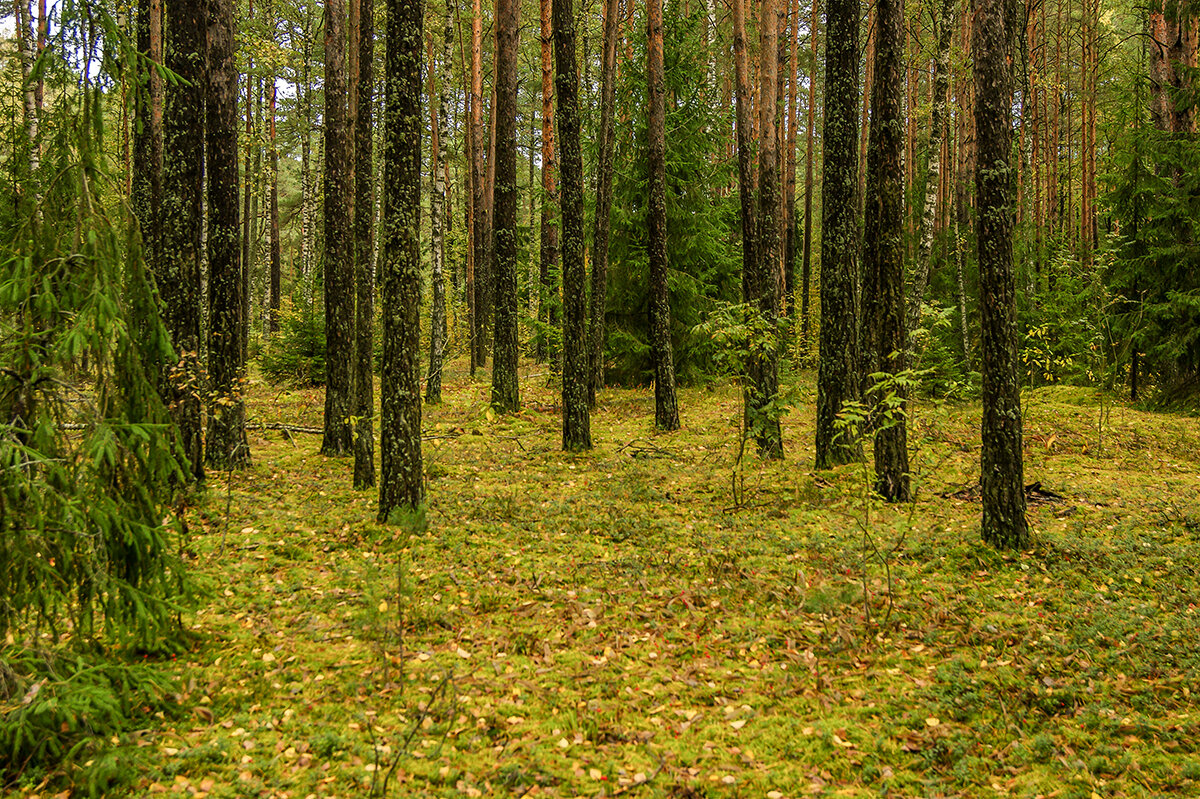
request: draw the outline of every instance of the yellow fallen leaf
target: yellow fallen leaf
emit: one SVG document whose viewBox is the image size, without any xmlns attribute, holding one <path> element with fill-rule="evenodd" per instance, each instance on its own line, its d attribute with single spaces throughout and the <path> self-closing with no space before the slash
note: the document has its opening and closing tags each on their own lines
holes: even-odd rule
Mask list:
<svg viewBox="0 0 1200 799">
<path fill-rule="evenodd" d="M 844 740 L 836 734 L 832 734 L 832 742 L 837 746 L 844 748 L 854 748 L 855 744 L 851 742 Z"/>
<path fill-rule="evenodd" d="M 748 721 L 744 719 L 734 721 L 729 725 L 736 730 L 740 730 Z"/>
<path fill-rule="evenodd" d="M 941 723 L 939 718 L 933 717 L 929 717 L 925 719 L 926 725 L 931 728 L 938 727 Z"/>
<path fill-rule="evenodd" d="M 588 773 L 590 778 L 594 780 L 600 780 L 604 777 L 601 771 L 595 768 L 591 768 Z"/>
</svg>

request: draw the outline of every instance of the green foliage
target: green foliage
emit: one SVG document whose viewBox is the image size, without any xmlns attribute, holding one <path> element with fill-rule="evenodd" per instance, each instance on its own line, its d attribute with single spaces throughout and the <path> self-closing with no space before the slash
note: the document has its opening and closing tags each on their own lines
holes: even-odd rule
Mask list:
<svg viewBox="0 0 1200 799">
<path fill-rule="evenodd" d="M 665 21 L 666 139 L 668 269 L 675 370 L 680 383 L 693 382 L 719 369 L 720 349 L 696 327 L 722 302 L 729 303 L 740 299 L 740 257 L 736 193 L 720 190 L 732 184 L 732 166 L 715 131 L 728 129 L 731 122 L 729 109 L 717 109 L 711 101 L 721 90 L 708 69 L 713 52 L 703 44 L 704 10 L 698 5 L 689 14 L 669 15 Z M 647 105 L 645 41 L 635 37 L 633 68 L 623 73 L 617 88 L 618 118 L 631 120 L 629 125 L 617 125 L 613 212 L 613 227 L 607 317 L 609 331 L 607 375 L 617 384 L 645 384 L 652 381 L 653 369 L 650 361 L 647 199 Z"/>
<path fill-rule="evenodd" d="M 4 715 L 0 730 L 0 758 L 15 775 L 25 771 L 25 781 L 37 780 L 59 764 L 72 764 L 71 782 L 89 795 L 98 796 L 120 777 L 123 769 L 119 755 L 106 749 L 109 740 L 148 716 L 150 708 L 161 706 L 173 685 L 153 666 L 92 659 L 76 654 L 59 654 L 48 657 L 15 647 L 6 647 L 0 650 L 0 711 Z"/>
<path fill-rule="evenodd" d="M 261 354 L 261 365 L 264 375 L 273 382 L 301 386 L 319 386 L 325 383 L 325 316 L 315 307 L 315 303 L 295 303 L 292 298 L 283 298 L 280 309 L 280 330 L 266 342 Z"/>
<path fill-rule="evenodd" d="M 1116 256 L 1104 275 L 1116 301 L 1114 327 L 1118 335 L 1143 356 L 1144 367 L 1166 391 L 1165 400 L 1200 390 L 1200 139 L 1168 136 L 1147 128 L 1128 132 L 1121 153 L 1115 158 L 1108 203 L 1124 222 L 1116 239 Z"/>
<path fill-rule="evenodd" d="M 0 669 L 0 777 L 6 780 L 26 769 L 61 769 L 95 750 L 87 737 L 112 733 L 124 723 L 137 694 L 104 652 L 164 650 L 178 645 L 180 614 L 191 592 L 181 557 L 180 532 L 168 507 L 187 473 L 168 413 L 156 388 L 176 359 L 159 316 L 155 292 L 125 200 L 124 182 L 104 156 L 104 95 L 85 67 L 81 77 L 57 62 L 47 73 L 55 82 L 42 121 L 44 159 L 21 188 L 16 214 L 0 231 L 7 247 L 0 263 L 0 640 L 4 641 Z M 134 66 L 119 26 L 103 7 L 89 9 L 86 21 L 65 17 L 63 30 L 101 32 L 108 43 L 98 79 Z"/>
<path fill-rule="evenodd" d="M 1066 253 L 1062 253 L 1049 264 L 1048 278 L 1053 288 L 1043 294 L 1041 304 L 1028 310 L 1023 316 L 1025 330 L 1020 352 L 1026 385 L 1033 386 L 1062 382 L 1074 384 L 1093 384 L 1104 376 L 1107 358 L 1109 295 L 1100 277 L 1100 270 L 1084 268 L 1078 259 Z"/>
</svg>

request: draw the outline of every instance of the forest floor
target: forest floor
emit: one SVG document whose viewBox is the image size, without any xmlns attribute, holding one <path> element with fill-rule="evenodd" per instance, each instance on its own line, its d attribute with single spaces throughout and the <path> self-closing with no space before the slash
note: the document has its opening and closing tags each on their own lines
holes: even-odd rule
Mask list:
<svg viewBox="0 0 1200 799">
<path fill-rule="evenodd" d="M 764 465 L 749 450 L 738 470 L 740 393 L 733 383 L 681 390 L 682 431 L 654 434 L 651 391 L 607 389 L 592 419 L 595 451 L 575 456 L 561 452 L 558 386 L 543 366 L 523 366 L 521 413 L 497 417 L 488 408 L 489 383 L 454 364 L 441 405 L 424 409 L 428 507 L 425 519 L 387 528 L 376 523 L 376 494 L 351 489 L 351 462 L 320 457 L 320 436 L 258 428 L 252 432 L 253 466 L 231 476 L 215 473 L 189 524 L 195 571 L 208 592 L 190 621 L 199 637 L 193 652 L 168 666 L 184 688 L 178 709 L 138 736 L 144 770 L 121 795 L 248 797 L 434 796 L 1034 796 L 1085 797 L 1200 794 L 1200 715 L 1192 695 L 1200 667 L 1200 420 L 1142 413 L 1080 389 L 1044 388 L 1025 394 L 1026 481 L 1043 487 L 1028 511 L 1037 546 L 1022 555 L 999 554 L 979 541 L 979 404 L 916 403 L 910 433 L 919 497 L 912 506 L 888 507 L 866 500 L 862 465 L 816 473 L 812 460 L 814 376 L 795 376 L 798 402 L 784 421 L 786 459 Z M 253 383 L 250 423 L 320 426 L 324 395 Z"/>
</svg>

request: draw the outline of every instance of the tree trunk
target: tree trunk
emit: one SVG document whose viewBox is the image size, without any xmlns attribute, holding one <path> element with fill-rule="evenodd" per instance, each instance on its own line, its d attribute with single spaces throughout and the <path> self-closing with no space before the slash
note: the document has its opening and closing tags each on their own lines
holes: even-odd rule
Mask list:
<svg viewBox="0 0 1200 799">
<path fill-rule="evenodd" d="M 357 46 L 354 127 L 354 160 L 353 266 L 356 298 L 355 325 L 353 414 L 357 421 L 354 427 L 354 488 L 363 489 L 375 486 L 374 443 L 374 367 L 374 227 L 375 211 L 373 146 L 374 126 L 374 54 L 375 36 L 372 0 L 352 0 L 359 8 L 356 42 Z"/>
<path fill-rule="evenodd" d="M 760 13 L 759 83 L 758 202 L 754 252 L 755 256 L 752 272 L 743 281 L 748 288 L 747 303 L 761 316 L 770 341 L 751 341 L 747 389 L 744 396 L 746 429 L 753 432 L 760 456 L 766 458 L 782 458 L 783 452 L 779 414 L 774 406 L 778 396 L 778 333 L 777 320 L 779 309 L 780 222 L 779 159 L 777 125 L 779 114 L 778 0 L 763 0 Z"/>
<path fill-rule="evenodd" d="M 601 108 L 599 153 L 593 239 L 589 356 L 588 407 L 595 407 L 596 395 L 604 386 L 605 315 L 607 294 L 607 274 L 613 177 L 613 161 L 615 145 L 614 119 L 616 46 L 619 9 L 618 0 L 606 0 L 604 23 L 601 80 Z"/>
<path fill-rule="evenodd" d="M 209 467 L 223 469 L 245 465 L 249 460 L 242 389 L 245 370 L 241 340 L 243 320 L 242 275 L 239 245 L 239 185 L 237 154 L 237 71 L 234 59 L 233 0 L 207 0 L 207 136 L 209 304 L 208 368 L 214 400 L 210 406 L 206 456 Z"/>
<path fill-rule="evenodd" d="M 443 34 L 443 48 L 439 79 L 438 106 L 431 116 L 431 155 L 433 162 L 433 178 L 434 188 L 431 208 L 432 258 L 432 298 L 430 332 L 430 364 L 426 384 L 426 403 L 436 404 L 441 401 L 442 375 L 447 337 L 445 278 L 446 190 L 448 181 L 444 179 L 444 173 L 438 170 L 442 129 L 442 124 L 449 133 L 448 116 L 448 95 L 452 77 L 451 60 L 454 0 L 446 0 Z"/>
<path fill-rule="evenodd" d="M 827 14 L 825 115 L 823 137 L 821 292 L 821 318 L 815 458 L 817 468 L 824 469 L 862 457 L 851 431 L 839 432 L 835 422 L 845 403 L 859 399 L 858 368 L 858 302 L 856 294 L 858 240 L 857 200 L 858 148 L 858 68 L 859 0 L 829 0 Z"/>
<path fill-rule="evenodd" d="M 667 432 L 681 427 L 676 396 L 671 335 L 671 315 L 668 283 L 665 140 L 665 92 L 663 18 L 662 0 L 647 0 L 649 117 L 648 122 L 649 162 L 649 263 L 651 342 L 655 374 L 656 428 Z"/>
<path fill-rule="evenodd" d="M 941 160 L 942 144 L 948 124 L 949 56 L 955 22 L 954 13 L 956 0 L 943 0 L 939 21 L 938 45 L 934 78 L 934 100 L 931 115 L 926 185 L 919 234 L 919 243 L 910 295 L 908 299 L 906 325 L 910 340 L 906 348 L 912 351 L 911 336 L 920 323 L 920 312 L 930 274 L 937 202 L 941 181 L 942 164 Z"/>
<path fill-rule="evenodd" d="M 784 167 L 785 171 L 784 227 L 784 298 L 783 309 L 788 319 L 795 319 L 795 304 L 796 218 L 795 200 L 796 196 L 796 155 L 798 112 L 798 53 L 800 44 L 799 31 L 799 0 L 791 0 L 789 15 L 790 21 L 790 39 L 787 43 L 789 72 L 788 95 L 787 105 L 788 109 Z"/>
<path fill-rule="evenodd" d="M 268 121 L 270 149 L 270 191 L 269 210 L 270 266 L 269 285 L 270 289 L 269 310 L 269 327 L 271 334 L 279 331 L 280 321 L 282 248 L 280 231 L 278 178 L 279 160 L 276 124 L 276 111 L 277 95 L 275 82 L 272 80 L 269 93 L 269 117 Z"/>
<path fill-rule="evenodd" d="M 166 324 L 179 362 L 167 377 L 167 398 L 179 431 L 182 449 L 191 466 L 193 479 L 204 480 L 203 448 L 201 432 L 201 403 L 199 392 L 202 371 L 199 361 L 201 342 L 201 247 L 203 164 L 196 154 L 202 152 L 204 123 L 203 115 L 205 30 L 202 4 L 179 0 L 169 0 L 165 10 L 166 66 L 182 80 L 170 84 L 165 93 L 162 209 L 158 215 L 162 223 L 160 270 L 157 279 Z"/>
<path fill-rule="evenodd" d="M 863 268 L 863 353 L 866 366 L 864 376 L 879 372 L 895 375 L 905 369 L 907 342 L 904 321 L 904 188 L 904 0 L 876 0 L 876 45 L 865 205 L 866 211 Z M 901 392 L 899 408 L 891 409 L 891 418 L 884 417 L 883 394 L 863 392 L 873 409 L 876 491 L 887 501 L 906 501 L 911 498 L 907 447 L 906 408 Z"/>
<path fill-rule="evenodd" d="M 1018 346 L 1015 313 L 1016 298 L 1012 256 L 1012 132 L 1011 119 L 1012 87 L 1007 57 L 1008 45 L 1004 0 L 975 0 L 973 45 L 976 94 L 975 114 L 978 145 L 978 164 L 975 177 L 979 213 L 977 242 L 982 320 L 982 449 L 981 478 L 983 511 L 982 534 L 985 542 L 1003 549 L 1024 549 L 1030 544 L 1023 482 L 1021 405 L 1018 378 Z"/>
<path fill-rule="evenodd" d="M 425 498 L 421 446 L 421 410 L 419 348 L 420 331 L 419 304 L 421 275 L 420 262 L 421 119 L 422 5 L 401 0 L 387 0 L 384 132 L 384 201 L 381 281 L 383 314 L 383 347 L 381 392 L 380 497 L 378 518 L 381 522 L 398 521 L 405 515 L 416 512 Z"/>
<path fill-rule="evenodd" d="M 562 253 L 564 306 L 562 399 L 563 405 L 563 449 L 570 451 L 588 450 L 592 448 L 587 392 L 589 379 L 586 319 L 586 274 L 584 260 L 584 227 L 583 178 L 578 95 L 578 77 L 575 47 L 575 23 L 571 0 L 553 0 L 552 14 L 556 73 L 555 87 L 561 147 L 561 170 Z"/>
<path fill-rule="evenodd" d="M 542 104 L 542 143 L 541 168 L 542 188 L 540 230 L 539 280 L 539 301 L 538 318 L 543 328 L 537 339 L 536 356 L 539 361 L 551 360 L 556 355 L 551 351 L 549 331 L 558 325 L 556 281 L 554 277 L 558 264 L 558 223 L 556 219 L 557 194 L 555 173 L 554 94 L 552 0 L 540 0 Z"/>
<path fill-rule="evenodd" d="M 156 212 L 162 205 L 162 130 L 160 113 L 162 98 L 162 87 L 155 68 L 147 66 L 144 72 L 139 72 L 137 92 L 135 98 L 135 129 L 133 147 L 133 187 L 131 203 L 141 231 L 142 250 L 145 260 L 152 272 L 158 270 L 157 243 L 160 233 L 160 220 Z M 137 8 L 136 25 L 137 49 L 144 58 L 161 64 L 161 6 L 158 0 L 140 0 Z"/>
<path fill-rule="evenodd" d="M 753 136 L 751 120 L 751 98 L 746 49 L 745 14 L 745 0 L 733 0 L 733 41 L 735 84 L 735 115 L 737 146 L 739 193 L 739 203 L 742 231 L 742 276 L 743 300 L 748 306 L 755 299 L 751 280 L 756 268 L 756 217 L 754 204 L 755 180 L 753 169 Z"/>
<path fill-rule="evenodd" d="M 325 6 L 325 100 L 324 133 L 325 161 L 324 194 L 325 247 L 324 290 L 326 322 L 326 390 L 323 439 L 320 453 L 330 456 L 345 456 L 351 454 L 353 446 L 350 419 L 353 413 L 354 293 L 353 244 L 351 240 L 349 209 L 353 201 L 351 181 L 351 143 L 347 109 L 346 46 L 346 15 L 343 0 L 328 0 Z"/>
<path fill-rule="evenodd" d="M 804 218 L 804 237 L 802 258 L 801 325 L 802 338 L 807 351 L 810 329 L 810 300 L 812 233 L 812 209 L 814 169 L 815 114 L 818 61 L 818 50 L 819 0 L 813 0 L 810 22 L 811 65 L 809 75 L 809 89 L 807 109 Z"/>
<path fill-rule="evenodd" d="M 487 339 L 490 328 L 487 318 L 488 250 L 490 233 L 485 195 L 484 158 L 486 148 L 483 138 L 482 109 L 482 13 L 480 0 L 473 0 L 471 82 L 473 162 L 472 167 L 474 171 L 473 292 L 474 304 L 473 308 L 474 330 L 472 368 L 486 366 L 487 352 Z"/>
<path fill-rule="evenodd" d="M 518 373 L 519 343 L 519 303 L 517 289 L 517 267 L 518 245 L 517 216 L 518 195 L 516 165 L 517 143 L 517 56 L 519 33 L 519 0 L 496 0 L 496 27 L 494 149 L 495 169 L 492 262 L 492 278 L 494 305 L 494 335 L 491 403 L 498 411 L 515 412 L 520 409 Z"/>
</svg>

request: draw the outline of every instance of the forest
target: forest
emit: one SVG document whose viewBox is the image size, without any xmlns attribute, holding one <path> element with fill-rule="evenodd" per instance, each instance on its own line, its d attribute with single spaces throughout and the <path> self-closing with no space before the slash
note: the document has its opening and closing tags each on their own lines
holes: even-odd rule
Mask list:
<svg viewBox="0 0 1200 799">
<path fill-rule="evenodd" d="M 1200 618 L 1200 135 L 1200 5 L 1184 0 L 745 0 L 14 0 L 0 18 L 0 356 L 0 795 L 26 797 L 658 796 L 1139 797 L 1200 794 Z"/>
</svg>

